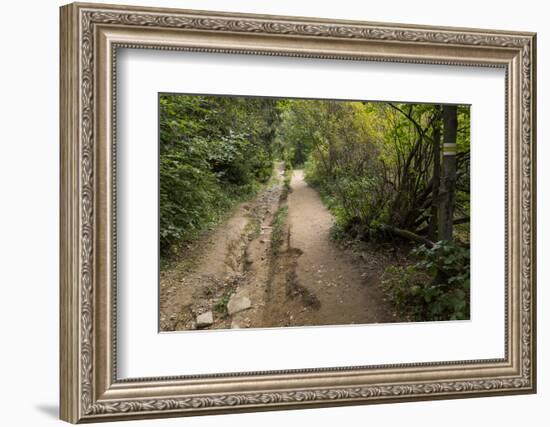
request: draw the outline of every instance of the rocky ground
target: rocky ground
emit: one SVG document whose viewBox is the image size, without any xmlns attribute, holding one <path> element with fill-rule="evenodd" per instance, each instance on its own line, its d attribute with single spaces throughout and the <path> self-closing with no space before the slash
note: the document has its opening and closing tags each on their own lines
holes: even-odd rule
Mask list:
<svg viewBox="0 0 550 427">
<path fill-rule="evenodd" d="M 185 252 L 160 275 L 160 331 L 200 329 L 279 327 L 288 326 L 354 324 L 400 321 L 380 289 L 380 277 L 391 253 L 343 249 L 330 240 L 329 234 L 334 218 L 323 204 L 317 192 L 306 184 L 301 170 L 294 171 L 289 187 L 285 187 L 282 164 L 276 164 L 274 180 L 253 201 L 239 205 L 231 217 L 215 230 L 187 247 Z"/>
</svg>

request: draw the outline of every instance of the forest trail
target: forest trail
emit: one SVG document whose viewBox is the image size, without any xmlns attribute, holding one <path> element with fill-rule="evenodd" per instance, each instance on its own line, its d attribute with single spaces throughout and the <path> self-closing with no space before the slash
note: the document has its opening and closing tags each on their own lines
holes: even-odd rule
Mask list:
<svg viewBox="0 0 550 427">
<path fill-rule="evenodd" d="M 237 206 L 231 217 L 210 233 L 187 247 L 188 251 L 179 261 L 161 273 L 160 288 L 160 330 L 165 331 L 196 329 L 243 328 L 320 325 L 340 325 L 398 321 L 385 299 L 379 285 L 381 272 L 386 264 L 377 257 L 362 253 L 359 261 L 350 250 L 340 248 L 330 240 L 330 229 L 335 219 L 321 201 L 319 194 L 305 182 L 302 169 L 293 171 L 290 187 L 285 189 L 283 163 L 275 163 L 274 178 L 254 200 Z M 277 227 L 276 218 L 281 212 L 283 220 Z M 278 227 L 275 238 L 273 230 Z"/>
<path fill-rule="evenodd" d="M 318 193 L 305 182 L 303 170 L 295 170 L 292 177 L 288 199 L 287 242 L 286 253 L 290 260 L 287 264 L 287 293 L 301 294 L 304 307 L 296 313 L 291 313 L 287 323 L 294 325 L 360 324 L 396 321 L 392 309 L 386 301 L 380 287 L 380 266 L 377 259 L 369 259 L 353 260 L 351 251 L 340 248 L 330 238 L 330 231 L 335 219 L 322 202 Z"/>
</svg>

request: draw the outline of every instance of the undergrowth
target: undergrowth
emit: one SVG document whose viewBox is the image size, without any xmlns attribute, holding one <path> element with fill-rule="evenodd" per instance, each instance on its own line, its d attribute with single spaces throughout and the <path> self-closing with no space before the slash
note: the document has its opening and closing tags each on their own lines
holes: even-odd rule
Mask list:
<svg viewBox="0 0 550 427">
<path fill-rule="evenodd" d="M 424 245 L 414 248 L 411 254 L 417 261 L 413 264 L 403 267 L 390 266 L 385 271 L 382 283 L 391 300 L 400 312 L 418 321 L 465 320 L 470 319 L 470 258 L 468 249 L 458 245 L 447 242 L 437 242 L 433 247 L 429 248 Z"/>
</svg>

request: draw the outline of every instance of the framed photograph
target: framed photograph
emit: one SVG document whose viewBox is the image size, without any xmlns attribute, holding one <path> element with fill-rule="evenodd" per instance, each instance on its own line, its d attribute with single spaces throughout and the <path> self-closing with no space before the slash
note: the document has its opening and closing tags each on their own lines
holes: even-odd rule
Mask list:
<svg viewBox="0 0 550 427">
<path fill-rule="evenodd" d="M 536 36 L 532 33 L 374 23 L 75 3 L 61 7 L 61 207 L 60 360 L 61 418 L 71 423 L 527 393 L 536 392 L 535 277 L 535 150 Z"/>
</svg>

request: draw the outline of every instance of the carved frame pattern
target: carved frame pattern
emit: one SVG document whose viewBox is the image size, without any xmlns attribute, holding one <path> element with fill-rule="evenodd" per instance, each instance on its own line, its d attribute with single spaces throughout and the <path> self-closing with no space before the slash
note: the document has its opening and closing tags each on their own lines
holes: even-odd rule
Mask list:
<svg viewBox="0 0 550 427">
<path fill-rule="evenodd" d="M 297 18 L 272 17 L 80 4 L 73 4 L 62 8 L 62 46 L 61 125 L 70 129 L 62 133 L 62 164 L 70 172 L 62 173 L 62 214 L 61 239 L 69 239 L 68 247 L 62 247 L 61 314 L 62 371 L 61 386 L 61 415 L 63 419 L 73 422 L 111 419 L 224 412 L 236 410 L 275 409 L 313 405 L 344 404 L 482 395 L 497 393 L 522 393 L 535 391 L 535 185 L 534 181 L 535 131 L 534 108 L 535 82 L 535 36 L 531 34 L 363 23 L 335 22 Z M 380 41 L 411 45 L 446 46 L 465 48 L 499 49 L 512 52 L 519 63 L 519 87 L 520 111 L 511 112 L 520 116 L 519 143 L 521 162 L 519 189 L 521 208 L 519 214 L 521 271 L 521 289 L 516 290 L 519 295 L 519 372 L 505 377 L 468 377 L 456 380 L 400 381 L 398 376 L 389 384 L 369 384 L 362 386 L 311 388 L 304 384 L 303 388 L 254 392 L 216 393 L 175 397 L 103 398 L 96 389 L 97 348 L 94 324 L 97 309 L 94 294 L 99 284 L 94 276 L 96 269 L 96 187 L 97 171 L 95 162 L 96 142 L 97 77 L 96 46 L 97 31 L 101 25 L 156 30 L 201 31 L 228 34 L 288 36 L 310 39 Z M 198 48 L 194 50 L 276 55 L 309 56 L 320 58 L 339 58 L 336 54 L 282 52 L 250 49 Z M 394 55 L 391 59 L 373 56 L 370 60 L 386 60 L 419 63 L 463 63 L 463 58 L 427 59 Z M 136 43 L 135 47 L 178 49 L 161 43 L 147 46 Z M 490 61 L 469 59 L 466 63 L 490 66 Z M 341 58 L 365 60 L 345 53 Z M 111 379 L 116 385 L 115 361 Z M 113 127 L 117 119 L 112 113 Z"/>
</svg>

